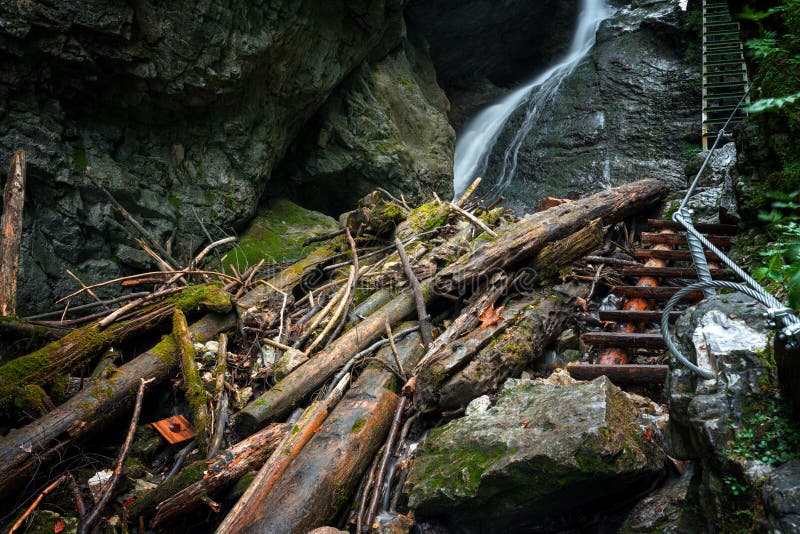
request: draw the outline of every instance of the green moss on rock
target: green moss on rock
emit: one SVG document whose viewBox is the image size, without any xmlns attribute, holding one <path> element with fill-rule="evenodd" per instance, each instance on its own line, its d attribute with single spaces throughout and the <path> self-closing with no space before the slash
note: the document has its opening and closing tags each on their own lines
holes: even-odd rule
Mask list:
<svg viewBox="0 0 800 534">
<path fill-rule="evenodd" d="M 313 246 L 304 247 L 303 242 L 310 237 L 331 233 L 338 229 L 338 224 L 334 219 L 318 212 L 307 210 L 285 199 L 278 199 L 273 201 L 255 217 L 240 239 L 239 248 L 226 254 L 222 261 L 225 266 L 233 265 L 240 269 L 244 265 L 254 265 L 263 259 L 268 263 L 292 260 L 307 254 Z"/>
</svg>

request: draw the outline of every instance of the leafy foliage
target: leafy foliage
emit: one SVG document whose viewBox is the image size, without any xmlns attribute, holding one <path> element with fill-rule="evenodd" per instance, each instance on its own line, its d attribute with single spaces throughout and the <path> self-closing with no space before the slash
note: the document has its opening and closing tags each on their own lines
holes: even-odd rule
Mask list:
<svg viewBox="0 0 800 534">
<path fill-rule="evenodd" d="M 749 460 L 755 460 L 772 465 L 779 465 L 800 457 L 800 430 L 797 423 L 791 418 L 790 409 L 786 404 L 777 399 L 770 398 L 760 405 L 758 410 L 751 410 L 744 420 L 742 429 L 738 432 L 730 447 L 728 454 L 735 457 L 739 457 Z M 729 488 L 733 494 L 738 495 L 733 491 L 742 489 L 729 484 Z"/>
<path fill-rule="evenodd" d="M 772 239 L 770 245 L 760 253 L 763 265 L 753 271 L 753 276 L 757 281 L 772 286 L 788 297 L 789 305 L 796 309 L 800 308 L 800 216 L 798 212 L 800 205 L 795 202 L 800 192 L 786 193 L 771 191 L 766 195 L 773 199 L 771 212 L 764 211 L 759 215 L 759 219 L 767 223 L 767 231 Z"/>
</svg>

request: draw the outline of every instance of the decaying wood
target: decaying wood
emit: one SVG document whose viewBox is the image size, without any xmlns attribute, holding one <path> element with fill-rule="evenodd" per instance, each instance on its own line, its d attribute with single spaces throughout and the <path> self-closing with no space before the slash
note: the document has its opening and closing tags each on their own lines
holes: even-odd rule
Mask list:
<svg viewBox="0 0 800 534">
<path fill-rule="evenodd" d="M 167 335 L 154 347 L 118 368 L 116 372 L 84 389 L 46 415 L 23 427 L 12 431 L 0 439 L 0 470 L 5 476 L 0 479 L 0 497 L 7 495 L 26 480 L 30 472 L 69 442 L 82 437 L 114 421 L 122 414 L 129 410 L 134 401 L 140 377 L 151 377 L 159 381 L 168 377 L 177 364 L 177 350 L 171 335 Z M 236 315 L 230 313 L 226 315 L 208 314 L 189 327 L 196 342 L 205 342 L 236 325 Z"/>
<path fill-rule="evenodd" d="M 405 291 L 380 308 L 365 320 L 357 324 L 329 346 L 319 352 L 311 359 L 300 366 L 236 415 L 236 426 L 245 434 L 252 432 L 267 422 L 274 421 L 285 415 L 301 401 L 322 385 L 353 357 L 352 356 L 368 346 L 384 334 L 386 320 L 392 327 L 415 311 L 415 300 L 410 291 Z M 423 295 L 426 300 L 434 296 L 431 282 L 424 282 L 421 287 Z"/>
<path fill-rule="evenodd" d="M 208 395 L 195 363 L 196 355 L 192 339 L 185 316 L 181 311 L 176 309 L 173 318 L 173 338 L 178 351 L 180 366 L 184 382 L 184 387 L 186 396 L 192 416 L 192 422 L 194 427 L 195 437 L 201 450 L 207 453 L 209 438 L 209 424 Z"/>
<path fill-rule="evenodd" d="M 210 459 L 194 462 L 184 468 L 175 476 L 171 477 L 156 488 L 138 496 L 136 501 L 129 507 L 129 516 L 134 517 L 142 515 L 148 518 L 155 514 L 152 523 L 154 528 L 167 523 L 203 505 L 203 496 L 212 496 L 217 492 L 231 486 L 243 476 L 260 468 L 286 434 L 289 425 L 282 423 L 275 423 L 222 451 Z"/>
<path fill-rule="evenodd" d="M 276 486 L 253 515 L 249 524 L 241 530 L 245 532 L 306 532 L 326 524 L 338 514 L 349 501 L 361 477 L 368 468 L 388 433 L 399 399 L 395 391 L 399 384 L 395 376 L 382 365 L 374 363 L 365 369 L 316 434 L 285 472 Z M 412 368 L 423 352 L 418 334 L 410 334 L 397 343 L 402 366 Z M 391 362 L 390 347 L 386 346 L 376 354 L 376 360 Z"/>
<path fill-rule="evenodd" d="M 417 313 L 419 322 L 422 341 L 426 349 L 430 346 L 433 341 L 431 320 L 426 308 L 425 299 L 419 281 L 414 272 L 403 244 L 399 238 L 395 238 L 395 245 L 400 258 L 410 287 L 414 296 Z"/>
<path fill-rule="evenodd" d="M 141 410 L 146 385 L 154 380 L 141 378 L 134 405 L 134 409 L 127 435 L 119 454 L 110 478 L 103 487 L 101 495 L 93 508 L 81 522 L 77 530 L 78 534 L 85 534 L 91 531 L 92 526 L 99 518 L 105 506 L 110 499 L 119 480 L 123 467 L 124 462 L 128 455 L 136 430 Z"/>
<path fill-rule="evenodd" d="M 465 258 L 446 267 L 436 276 L 437 288 L 451 292 L 468 286 L 489 272 L 507 269 L 535 256 L 546 244 L 563 238 L 575 232 L 595 219 L 601 219 L 604 225 L 614 223 L 643 210 L 661 200 L 667 193 L 669 189 L 665 183 L 652 179 L 646 179 L 596 194 L 580 200 L 559 205 L 521 220 L 509 230 L 493 240 L 483 244 Z"/>
<path fill-rule="evenodd" d="M 3 196 L 3 212 L 0 218 L 0 231 L 2 235 L 0 242 L 0 316 L 14 316 L 16 312 L 16 295 L 19 266 L 19 253 L 22 236 L 22 224 L 26 179 L 26 160 L 24 151 L 18 150 L 12 157 L 9 168 Z"/>
<path fill-rule="evenodd" d="M 217 533 L 240 532 L 250 529 L 254 518 L 263 512 L 263 504 L 283 474 L 323 424 L 330 412 L 342 397 L 351 377 L 347 375 L 341 379 L 332 392 L 323 399 L 315 402 L 306 409 L 298 422 L 286 436 L 262 467 L 245 492 L 217 529 Z M 260 532 L 272 532 L 268 529 L 255 529 Z"/>
<path fill-rule="evenodd" d="M 216 374 L 214 397 L 216 405 L 214 430 L 212 434 L 208 451 L 207 458 L 210 458 L 217 454 L 223 439 L 228 417 L 228 396 L 225 390 L 225 377 L 227 370 L 227 354 L 228 336 L 224 333 L 219 336 L 217 360 L 215 368 Z"/>
<path fill-rule="evenodd" d="M 42 325 L 11 317 L 0 317 L 0 338 L 7 341 L 17 339 L 29 339 L 33 341 L 45 340 L 46 341 L 54 341 L 60 339 L 70 331 L 68 329 Z"/>
<path fill-rule="evenodd" d="M 423 375 L 419 375 L 415 395 L 415 407 L 421 411 L 462 409 L 472 399 L 494 390 L 509 377 L 516 376 L 539 357 L 547 346 L 554 342 L 563 331 L 574 307 L 573 298 L 555 289 L 546 289 L 535 293 L 533 297 L 508 306 L 512 310 L 519 310 L 508 322 L 504 330 L 504 335 L 496 335 L 477 344 L 476 356 L 472 358 L 460 369 L 453 369 L 456 365 L 443 360 L 424 375 L 428 382 L 423 382 Z M 459 351 L 458 340 L 453 343 L 453 351 Z M 462 364 L 462 358 L 456 364 Z"/>
<path fill-rule="evenodd" d="M 205 309 L 222 312 L 230 309 L 230 296 L 215 286 L 193 286 L 160 302 L 156 302 L 138 311 L 131 317 L 113 324 L 103 330 L 96 322 L 73 331 L 62 338 L 28 355 L 20 357 L 0 367 L 0 409 L 7 409 L 21 388 L 46 385 L 57 376 L 68 372 L 91 357 L 98 354 L 113 344 L 119 343 L 134 335 L 140 335 L 173 315 L 173 310 L 197 311 Z"/>
</svg>

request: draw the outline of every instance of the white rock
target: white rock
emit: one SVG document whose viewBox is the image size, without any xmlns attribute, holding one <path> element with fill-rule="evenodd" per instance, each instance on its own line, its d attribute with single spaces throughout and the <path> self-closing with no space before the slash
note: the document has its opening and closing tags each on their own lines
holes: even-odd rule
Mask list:
<svg viewBox="0 0 800 534">
<path fill-rule="evenodd" d="M 491 401 L 488 395 L 483 395 L 472 400 L 468 405 L 465 411 L 465 415 L 469 416 L 481 413 L 487 411 L 491 406 Z"/>
</svg>

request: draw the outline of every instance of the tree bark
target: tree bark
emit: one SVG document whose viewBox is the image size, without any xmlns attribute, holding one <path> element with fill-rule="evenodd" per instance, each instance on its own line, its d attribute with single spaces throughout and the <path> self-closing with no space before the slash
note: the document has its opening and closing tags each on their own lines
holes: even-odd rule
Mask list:
<svg viewBox="0 0 800 534">
<path fill-rule="evenodd" d="M 443 381 L 434 368 L 429 376 L 439 380 L 440 385 L 426 388 L 420 384 L 422 377 L 418 377 L 417 393 L 414 404 L 419 409 L 429 411 L 434 409 L 451 410 L 465 407 L 472 399 L 495 390 L 508 378 L 519 374 L 534 361 L 540 357 L 544 349 L 558 338 L 568 321 L 574 306 L 572 298 L 554 289 L 546 289 L 536 294 L 532 302 L 525 299 L 519 312 L 506 328 L 504 336 L 496 336 L 477 351 L 477 355 L 469 360 L 463 368 L 448 376 L 451 367 L 442 373 L 447 378 Z M 421 396 L 428 391 L 428 398 Z"/>
<path fill-rule="evenodd" d="M 3 212 L 0 221 L 0 231 L 2 231 L 2 241 L 0 241 L 0 316 L 14 316 L 16 312 L 16 295 L 19 266 L 19 254 L 22 235 L 22 226 L 26 179 L 26 160 L 24 151 L 18 150 L 11 159 L 3 196 Z"/>
<path fill-rule="evenodd" d="M 357 353 L 385 334 L 385 324 L 387 320 L 392 327 L 416 311 L 414 295 L 407 289 L 363 321 L 357 324 L 329 346 L 301 365 L 246 407 L 236 415 L 236 423 L 239 430 L 245 434 L 251 433 L 264 424 L 285 415 L 295 406 L 315 390 L 320 387 Z M 426 282 L 421 285 L 424 297 L 428 302 L 434 295 L 431 282 Z"/>
<path fill-rule="evenodd" d="M 653 179 L 646 179 L 595 194 L 580 200 L 559 205 L 521 220 L 508 231 L 479 247 L 465 258 L 448 266 L 435 277 L 437 290 L 451 292 L 466 288 L 495 271 L 511 268 L 536 255 L 545 245 L 574 233 L 596 219 L 601 219 L 604 224 L 611 224 L 646 209 L 661 200 L 669 190 L 667 184 Z"/>
<path fill-rule="evenodd" d="M 68 442 L 84 436 L 101 428 L 129 410 L 136 396 L 140 377 L 152 377 L 159 381 L 168 377 L 177 363 L 177 350 L 171 335 L 166 335 L 156 346 L 118 368 L 112 376 L 100 380 L 83 390 L 48 414 L 21 428 L 13 430 L 0 439 L 0 473 L 5 474 L 0 481 L 0 498 L 26 482 L 29 475 L 39 465 L 45 462 Z M 189 328 L 195 340 L 199 342 L 208 341 L 221 332 L 234 327 L 236 323 L 236 315 L 232 313 L 226 315 L 208 314 Z"/>
<path fill-rule="evenodd" d="M 321 428 L 285 472 L 272 491 L 261 501 L 249 504 L 250 513 L 238 525 L 237 532 L 307 532 L 330 522 L 349 501 L 358 482 L 384 441 L 392 421 L 399 399 L 395 391 L 400 385 L 384 365 L 372 364 L 366 369 L 333 411 Z M 424 352 L 419 334 L 415 333 L 403 338 L 397 345 L 401 366 L 411 369 Z M 377 358 L 385 362 L 392 362 L 391 349 L 387 345 L 379 351 Z"/>
<path fill-rule="evenodd" d="M 286 434 L 289 425 L 283 423 L 276 423 L 267 427 L 221 452 L 209 460 L 199 460 L 183 468 L 180 472 L 158 487 L 138 496 L 136 500 L 128 509 L 129 517 L 135 519 L 140 516 L 149 517 L 156 513 L 151 525 L 155 528 L 191 511 L 203 504 L 203 498 L 232 485 L 246 474 L 260 468 Z"/>
<path fill-rule="evenodd" d="M 19 388 L 31 386 L 45 386 L 57 376 L 66 373 L 113 344 L 121 342 L 133 335 L 140 335 L 172 316 L 174 310 L 179 309 L 187 312 L 205 309 L 221 312 L 229 311 L 231 307 L 230 296 L 219 288 L 212 286 L 192 286 L 162 301 L 150 304 L 138 311 L 130 318 L 115 323 L 102 330 L 96 322 L 73 331 L 62 338 L 30 354 L 20 357 L 0 366 L 0 410 L 9 408 Z"/>
</svg>

